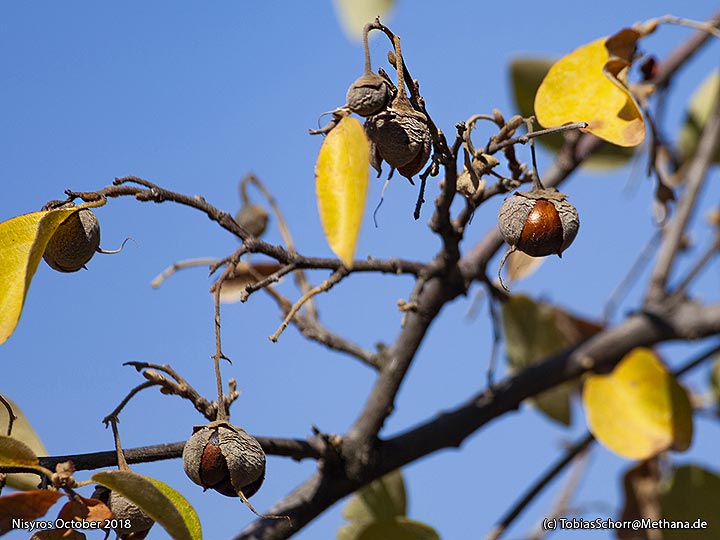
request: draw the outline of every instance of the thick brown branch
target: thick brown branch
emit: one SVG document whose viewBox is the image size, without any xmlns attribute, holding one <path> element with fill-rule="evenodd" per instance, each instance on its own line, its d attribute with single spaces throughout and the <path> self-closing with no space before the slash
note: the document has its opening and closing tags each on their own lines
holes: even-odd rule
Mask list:
<svg viewBox="0 0 720 540">
<path fill-rule="evenodd" d="M 309 459 L 319 459 L 323 454 L 324 443 L 317 437 L 312 437 L 307 440 L 265 437 L 256 437 L 266 454 L 289 457 L 296 460 Z M 74 462 L 76 470 L 91 470 L 117 466 L 117 456 L 115 451 L 103 451 L 99 452 L 70 455 L 41 457 L 39 461 L 41 466 L 54 470 L 57 463 L 68 461 Z M 182 456 L 185 441 L 134 448 L 122 450 L 128 464 L 144 463 L 178 458 Z"/>
<path fill-rule="evenodd" d="M 235 540 L 280 540 L 290 536 L 336 501 L 374 479 L 438 450 L 460 446 L 466 438 L 491 421 L 517 408 L 524 400 L 565 381 L 576 378 L 585 372 L 595 370 L 608 370 L 633 348 L 675 339 L 692 340 L 720 333 L 720 305 L 702 306 L 687 302 L 664 317 L 641 313 L 635 314 L 616 327 L 603 331 L 572 351 L 566 351 L 503 381 L 490 390 L 478 394 L 459 406 L 380 444 L 376 458 L 363 468 L 360 475 L 355 476 L 348 470 L 329 469 L 319 471 L 271 509 L 271 513 L 290 516 L 294 526 L 291 530 L 286 523 L 258 520 L 241 533 Z"/>
</svg>

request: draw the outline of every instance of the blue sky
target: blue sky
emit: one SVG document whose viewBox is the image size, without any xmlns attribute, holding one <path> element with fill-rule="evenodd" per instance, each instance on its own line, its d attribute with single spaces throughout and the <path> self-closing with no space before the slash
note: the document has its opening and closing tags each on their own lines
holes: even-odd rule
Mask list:
<svg viewBox="0 0 720 540">
<path fill-rule="evenodd" d="M 331 256 L 322 234 L 314 198 L 314 163 L 321 140 L 306 134 L 320 114 L 344 103 L 346 88 L 362 71 L 362 49 L 342 32 L 330 0 L 315 2 L 68 2 L 3 3 L 0 7 L 0 186 L 0 220 L 35 210 L 67 190 L 97 190 L 119 176 L 134 174 L 188 195 L 198 194 L 233 214 L 239 206 L 237 183 L 244 174 L 254 171 L 277 197 L 301 254 Z M 103 248 L 114 249 L 128 236 L 138 241 L 116 256 L 96 256 L 85 271 L 64 275 L 40 265 L 15 334 L 0 349 L 0 390 L 21 405 L 53 455 L 111 449 L 112 437 L 100 422 L 142 378 L 122 363 L 133 360 L 171 364 L 206 396 L 213 398 L 213 306 L 204 269 L 186 270 L 170 279 L 157 291 L 148 282 L 172 262 L 193 257 L 224 257 L 239 243 L 196 211 L 170 204 L 153 205 L 120 198 L 99 209 Z M 706 19 L 718 7 L 711 1 L 601 2 L 439 3 L 400 1 L 385 20 L 402 39 L 404 54 L 437 125 L 450 134 L 456 122 L 497 107 L 509 116 L 513 110 L 506 65 L 518 55 L 557 56 L 637 21 L 669 13 L 694 19 Z M 256 293 L 246 304 L 223 306 L 224 351 L 234 362 L 223 374 L 236 378 L 243 394 L 232 409 L 232 420 L 256 435 L 307 437 L 313 424 L 328 432 L 344 433 L 363 405 L 374 375 L 350 359 L 306 341 L 291 327 L 275 345 L 268 340 L 281 321 L 269 297 Z M 559 429 L 527 406 L 484 427 L 459 449 L 440 452 L 406 468 L 411 516 L 433 525 L 445 539 L 485 534 L 519 494 L 585 427 L 579 407 L 572 430 Z M 644 177 L 642 159 L 610 174 L 581 173 L 564 187 L 581 214 L 581 233 L 562 259 L 552 258 L 515 290 L 553 301 L 589 317 L 600 317 L 604 303 L 652 231 L 652 182 Z M 382 434 L 391 435 L 459 402 L 482 388 L 492 338 L 485 307 L 474 321 L 465 317 L 477 288 L 445 309 L 422 346 Z M 317 301 L 326 325 L 368 348 L 393 340 L 401 324 L 395 301 L 409 295 L 412 283 L 407 277 L 354 276 Z M 398 176 L 390 185 L 375 229 L 370 218 L 383 182 L 374 179 L 357 256 L 431 259 L 440 245 L 426 226 L 433 205 L 428 201 L 418 222 L 412 219 L 416 190 Z M 121 415 L 121 436 L 126 447 L 183 440 L 202 419 L 189 403 L 148 390 L 136 397 Z M 202 492 L 183 474 L 179 460 L 135 468 L 175 486 L 197 507 L 207 538 L 230 538 L 255 517 L 236 500 Z M 590 516 L 616 516 L 620 490 L 617 473 L 630 464 L 597 447 L 577 501 L 594 504 Z M 682 71 L 661 128 L 671 137 L 677 132 L 686 98 L 717 64 L 719 43 L 714 43 Z M 270 457 L 266 484 L 252 502 L 262 512 L 311 473 L 315 464 Z M 698 461 L 717 468 L 718 424 L 701 420 L 692 450 L 676 459 Z M 332 538 L 342 522 L 339 503 L 299 534 L 298 539 Z M 642 45 L 660 58 L 692 32 L 686 28 L 664 27 Z M 476 214 L 463 247 L 470 248 L 495 222 L 499 197 Z M 719 300 L 717 264 L 705 272 L 691 292 L 707 301 Z M 515 536 L 533 526 L 552 506 L 552 490 L 542 497 L 519 523 Z M 694 349 L 672 345 L 662 348 L 668 363 L 679 364 Z M 706 190 L 695 224 L 719 198 L 718 182 Z M 377 37 L 370 43 L 376 67 L 387 51 L 387 42 Z M 635 288 L 617 316 L 637 307 L 642 288 Z M 271 223 L 266 240 L 281 242 L 275 221 Z M 551 156 L 539 153 L 540 172 L 550 166 Z M 690 378 L 691 388 L 702 391 L 703 375 Z M 696 253 L 708 242 L 698 226 Z M 280 290 L 297 299 L 291 279 Z M 426 199 L 431 202 L 438 187 L 431 181 Z M 310 279 L 319 283 L 328 273 L 314 272 Z"/>
</svg>

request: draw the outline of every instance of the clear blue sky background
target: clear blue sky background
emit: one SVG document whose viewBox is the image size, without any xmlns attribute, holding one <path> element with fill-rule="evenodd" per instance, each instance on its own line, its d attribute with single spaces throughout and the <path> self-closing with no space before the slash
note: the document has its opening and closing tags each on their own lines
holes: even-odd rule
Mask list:
<svg viewBox="0 0 720 540">
<path fill-rule="evenodd" d="M 331 256 L 321 231 L 314 198 L 314 163 L 321 140 L 306 133 L 321 113 L 344 103 L 346 88 L 362 71 L 362 49 L 342 32 L 330 0 L 315 2 L 5 2 L 0 9 L 0 220 L 39 209 L 47 200 L 62 198 L 64 189 L 93 190 L 109 184 L 114 177 L 135 174 L 182 193 L 199 194 L 230 213 L 238 209 L 237 181 L 253 170 L 278 198 L 302 254 Z M 21 404 L 53 455 L 111 449 L 113 440 L 101 421 L 142 378 L 122 362 L 134 360 L 171 364 L 204 394 L 213 399 L 213 307 L 205 270 L 186 270 L 152 291 L 149 280 L 174 261 L 200 256 L 223 257 L 239 244 L 198 212 L 171 204 L 141 204 L 126 197 L 99 209 L 103 247 L 113 249 L 129 236 L 138 241 L 118 256 L 96 256 L 84 271 L 64 276 L 40 264 L 16 332 L 0 349 L 0 390 Z M 668 13 L 705 20 L 719 6 L 709 0 L 641 2 L 399 2 L 386 21 L 403 38 L 403 51 L 436 123 L 450 134 L 456 122 L 497 107 L 509 116 L 513 110 L 506 65 L 519 54 L 559 55 L 634 22 Z M 350 359 L 303 340 L 291 326 L 276 345 L 266 339 L 281 321 L 273 301 L 258 293 L 245 304 L 223 307 L 224 352 L 234 361 L 223 373 L 237 379 L 242 395 L 232 410 L 232 420 L 255 434 L 306 438 L 313 424 L 328 432 L 344 433 L 362 407 L 374 374 Z M 572 430 L 560 429 L 527 406 L 485 427 L 458 450 L 443 451 L 406 468 L 411 516 L 432 524 L 445 539 L 483 536 L 520 493 L 561 451 L 562 445 L 585 430 L 582 411 L 577 407 Z M 579 173 L 565 188 L 581 214 L 581 234 L 562 259 L 549 259 L 533 277 L 516 285 L 516 291 L 551 300 L 590 317 L 599 317 L 606 299 L 652 232 L 651 205 L 653 182 L 643 177 L 644 162 L 639 160 L 610 174 Z M 482 388 L 492 340 L 484 307 L 476 320 L 465 319 L 476 288 L 444 310 L 419 352 L 383 433 L 389 436 L 457 403 Z M 325 324 L 366 347 L 393 340 L 400 329 L 396 301 L 408 297 L 412 283 L 407 277 L 353 276 L 317 302 Z M 417 191 L 397 176 L 390 186 L 375 229 L 369 219 L 383 181 L 374 181 L 357 255 L 429 260 L 440 245 L 426 227 L 433 206 L 428 202 L 418 223 L 411 217 Z M 126 447 L 184 440 L 202 419 L 189 403 L 151 390 L 137 396 L 121 415 L 121 436 Z M 207 538 L 230 538 L 255 517 L 237 500 L 203 492 L 186 478 L 178 460 L 134 468 L 172 484 L 197 507 Z M 617 516 L 620 497 L 619 471 L 630 464 L 598 447 L 575 502 L 588 506 L 590 517 Z M 314 463 L 269 457 L 266 484 L 252 502 L 262 512 L 314 471 Z M 678 131 L 685 99 L 717 64 L 719 44 L 715 43 L 682 72 L 661 129 L 671 137 Z M 698 461 L 718 470 L 719 425 L 700 420 L 691 451 L 675 459 Z M 332 538 L 343 521 L 339 503 L 297 536 L 304 539 Z M 641 47 L 662 57 L 692 31 L 664 26 Z M 493 226 L 500 197 L 477 213 L 464 243 L 468 248 Z M 533 526 L 551 507 L 553 489 L 538 500 L 516 527 L 514 537 Z M 692 292 L 708 301 L 718 301 L 718 265 L 706 271 Z M 693 349 L 671 345 L 661 348 L 668 362 L 677 366 Z M 720 190 L 717 182 L 705 192 L 701 214 L 717 203 Z M 378 37 L 372 43 L 376 67 L 389 47 Z M 637 307 L 640 291 L 635 289 L 618 314 Z M 704 373 L 688 379 L 696 392 L 704 389 Z M 280 288 L 293 299 L 298 295 L 289 279 Z M 707 244 L 707 236 L 695 233 L 696 252 Z M 541 172 L 550 164 L 550 155 L 539 153 Z M 266 239 L 281 241 L 273 221 Z M 316 271 L 310 278 L 319 283 L 328 273 Z M 432 201 L 437 188 L 431 181 L 427 199 Z"/>
</svg>

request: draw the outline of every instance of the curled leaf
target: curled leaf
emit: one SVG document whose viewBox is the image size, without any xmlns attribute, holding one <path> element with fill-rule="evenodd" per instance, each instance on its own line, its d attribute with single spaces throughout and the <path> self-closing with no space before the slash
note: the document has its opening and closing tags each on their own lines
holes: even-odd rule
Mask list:
<svg viewBox="0 0 720 540">
<path fill-rule="evenodd" d="M 633 29 L 624 29 L 613 36 L 596 40 L 580 47 L 553 64 L 537 91 L 534 106 L 538 122 L 546 128 L 560 126 L 567 123 L 584 121 L 589 124 L 587 131 L 611 143 L 625 147 L 637 146 L 644 140 L 646 132 L 644 120 L 639 107 L 627 86 L 627 74 L 635 47 L 641 33 Z"/>
<path fill-rule="evenodd" d="M 351 267 L 358 238 L 367 196 L 369 173 L 369 145 L 362 125 L 355 117 L 344 117 L 327 135 L 320 150 L 315 170 L 316 178 L 316 194 L 321 221 L 326 238 L 331 248 L 347 268 Z"/>
</svg>

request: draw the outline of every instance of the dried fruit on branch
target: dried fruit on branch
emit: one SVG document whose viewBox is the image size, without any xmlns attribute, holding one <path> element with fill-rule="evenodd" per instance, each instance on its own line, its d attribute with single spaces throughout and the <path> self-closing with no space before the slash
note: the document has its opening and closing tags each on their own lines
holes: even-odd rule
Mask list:
<svg viewBox="0 0 720 540">
<path fill-rule="evenodd" d="M 185 445 L 183 452 L 183 466 L 186 473 L 191 480 L 206 489 L 212 489 L 226 496 L 237 497 L 241 491 L 246 499 L 258 491 L 264 480 L 266 459 L 265 454 L 257 440 L 245 432 L 242 428 L 223 422 L 214 422 L 205 426 L 195 428 L 195 432 Z"/>
<path fill-rule="evenodd" d="M 100 228 L 96 215 L 90 209 L 81 209 L 71 215 L 59 225 L 45 248 L 43 259 L 54 269 L 61 272 L 74 272 L 80 270 L 93 256 L 100 246 Z M 73 202 L 68 205 L 74 206 Z"/>
<path fill-rule="evenodd" d="M 533 189 L 528 192 L 519 192 L 505 200 L 499 211 L 498 224 L 502 236 L 510 246 L 534 257 L 539 257 L 555 254 L 559 256 L 572 243 L 579 229 L 579 219 L 577 211 L 573 205 L 566 200 L 566 195 L 553 188 Z"/>
</svg>

